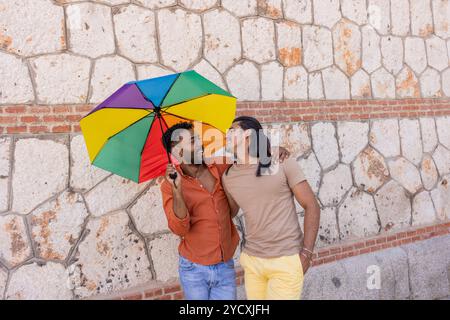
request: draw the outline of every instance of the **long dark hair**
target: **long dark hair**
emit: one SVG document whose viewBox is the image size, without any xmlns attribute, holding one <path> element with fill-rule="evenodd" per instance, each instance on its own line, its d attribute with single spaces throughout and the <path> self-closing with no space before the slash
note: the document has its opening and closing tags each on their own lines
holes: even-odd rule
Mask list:
<svg viewBox="0 0 450 320">
<path fill-rule="evenodd" d="M 258 158 L 258 165 L 256 173 L 256 176 L 261 176 L 261 170 L 271 167 L 271 155 L 270 148 L 271 150 L 270 142 L 269 138 L 265 135 L 262 127 L 259 121 L 255 118 L 248 116 L 240 116 L 235 119 L 232 123 L 237 123 L 240 128 L 244 130 L 252 129 L 252 136 L 250 141 L 249 150 L 249 154 L 254 157 Z M 266 146 L 265 151 L 264 149 L 264 145 Z"/>
</svg>

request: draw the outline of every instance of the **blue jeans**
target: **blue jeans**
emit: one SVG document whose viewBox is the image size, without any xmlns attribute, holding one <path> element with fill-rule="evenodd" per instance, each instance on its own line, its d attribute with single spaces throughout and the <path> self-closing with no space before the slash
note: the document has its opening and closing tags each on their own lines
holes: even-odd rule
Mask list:
<svg viewBox="0 0 450 320">
<path fill-rule="evenodd" d="M 201 265 L 190 261 L 180 255 L 179 260 L 179 272 L 181 285 L 183 289 L 186 300 L 236 300 L 236 276 L 233 259 L 213 265 Z"/>
</svg>

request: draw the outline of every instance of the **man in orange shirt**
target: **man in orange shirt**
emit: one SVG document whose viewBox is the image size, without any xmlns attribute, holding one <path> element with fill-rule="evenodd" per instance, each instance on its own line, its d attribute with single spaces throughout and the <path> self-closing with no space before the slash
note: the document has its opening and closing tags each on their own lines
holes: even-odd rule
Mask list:
<svg viewBox="0 0 450 320">
<path fill-rule="evenodd" d="M 201 143 L 197 143 L 192 124 L 184 122 L 173 126 L 166 131 L 163 136 L 163 142 L 168 152 L 174 156 L 180 164 L 176 166 L 168 165 L 165 179 L 161 186 L 164 210 L 168 221 L 169 229 L 181 238 L 179 246 L 179 272 L 181 285 L 186 299 L 191 300 L 231 300 L 236 299 L 236 288 L 233 256 L 239 241 L 239 236 L 232 219 L 238 212 L 231 212 L 226 194 L 221 183 L 222 174 L 231 166 L 222 160 L 208 165 L 203 160 L 203 149 Z M 280 161 L 289 154 L 284 148 L 280 155 Z M 176 173 L 176 178 L 172 179 L 170 175 Z"/>
</svg>

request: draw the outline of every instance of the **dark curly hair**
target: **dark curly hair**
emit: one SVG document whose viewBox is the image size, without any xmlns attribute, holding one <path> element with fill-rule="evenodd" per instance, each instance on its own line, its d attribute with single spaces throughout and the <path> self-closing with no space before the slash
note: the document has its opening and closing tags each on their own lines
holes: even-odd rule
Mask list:
<svg viewBox="0 0 450 320">
<path fill-rule="evenodd" d="M 191 130 L 193 127 L 192 123 L 186 122 L 181 122 L 172 126 L 165 131 L 162 136 L 162 141 L 164 148 L 168 151 L 166 152 L 171 153 L 173 140 L 172 139 L 172 135 L 176 130 L 181 129 Z"/>
</svg>

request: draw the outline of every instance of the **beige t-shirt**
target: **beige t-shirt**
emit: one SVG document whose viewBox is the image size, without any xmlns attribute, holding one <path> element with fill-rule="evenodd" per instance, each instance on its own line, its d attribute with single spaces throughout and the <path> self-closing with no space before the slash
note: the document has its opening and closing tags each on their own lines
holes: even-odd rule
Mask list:
<svg viewBox="0 0 450 320">
<path fill-rule="evenodd" d="M 294 195 L 291 190 L 295 185 L 306 179 L 303 172 L 295 159 L 289 158 L 282 163 L 273 164 L 266 174 L 256 177 L 257 165 L 233 165 L 222 177 L 223 185 L 243 211 L 245 222 L 245 239 L 244 252 L 250 255 L 263 258 L 272 258 L 296 254 L 300 252 L 303 234 L 299 224 L 294 201 Z"/>
</svg>

